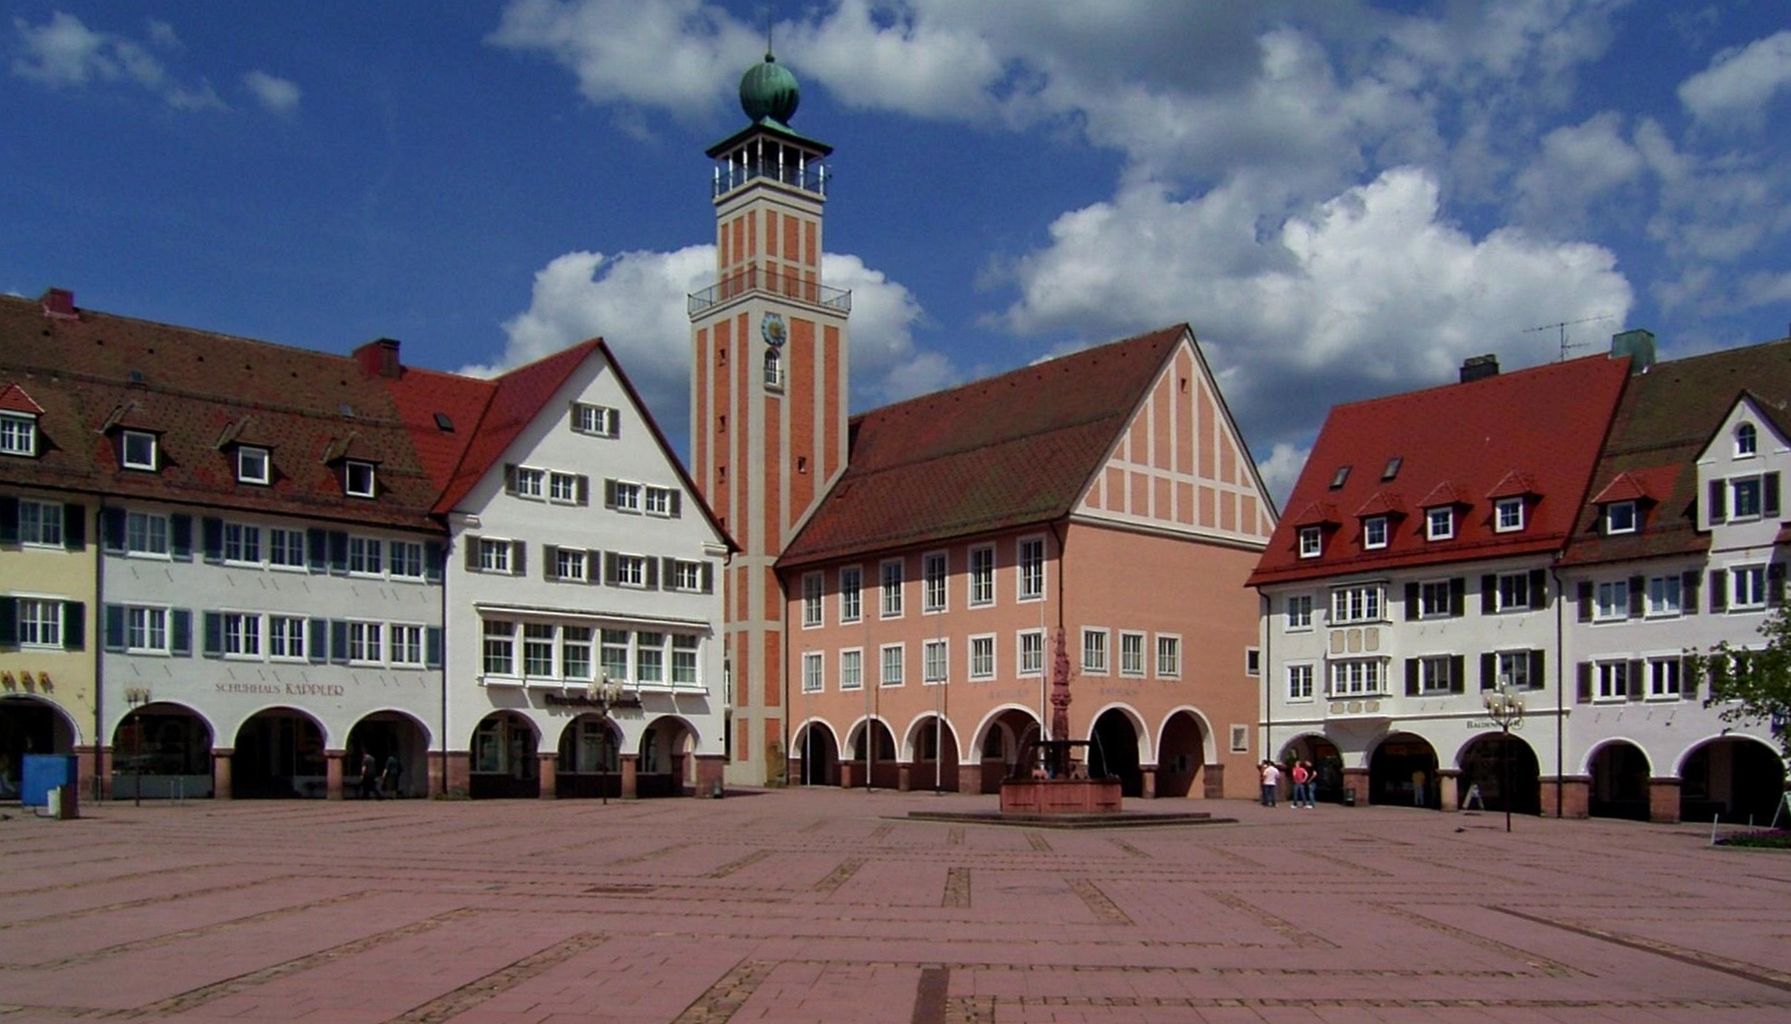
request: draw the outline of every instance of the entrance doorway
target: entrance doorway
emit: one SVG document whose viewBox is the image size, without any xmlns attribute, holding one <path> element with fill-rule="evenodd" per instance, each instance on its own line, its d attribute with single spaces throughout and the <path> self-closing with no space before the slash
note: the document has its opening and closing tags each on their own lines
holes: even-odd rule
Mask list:
<svg viewBox="0 0 1791 1024">
<path fill-rule="evenodd" d="M 1038 720 L 1029 712 L 1011 708 L 1006 710 L 987 723 L 981 744 L 981 778 L 980 793 L 999 793 L 1001 782 L 1013 774 L 1021 751 L 1034 748 L 1039 738 Z"/>
<path fill-rule="evenodd" d="M 859 725 L 853 736 L 851 760 L 842 766 L 842 785 L 850 787 L 864 786 L 866 777 L 866 734 L 872 737 L 873 744 L 870 756 L 870 785 L 894 790 L 898 782 L 898 769 L 896 761 L 896 748 L 893 734 L 882 721 L 870 720 Z"/>
<path fill-rule="evenodd" d="M 362 755 L 372 755 L 376 773 L 384 779 L 391 756 L 398 759 L 397 792 L 385 793 L 382 783 L 381 795 L 399 797 L 424 797 L 428 795 L 428 777 L 427 764 L 429 737 L 426 728 L 408 715 L 393 710 L 369 715 L 355 724 L 349 734 L 345 750 L 343 787 L 345 796 L 357 796 Z"/>
<path fill-rule="evenodd" d="M 1375 749 L 1370 762 L 1370 778 L 1369 803 L 1374 804 L 1438 807 L 1437 758 L 1434 750 L 1426 740 L 1413 734 L 1392 734 Z"/>
<path fill-rule="evenodd" d="M 1338 748 L 1330 741 L 1322 736 L 1306 735 L 1293 740 L 1284 751 L 1281 763 L 1286 764 L 1286 755 L 1291 754 L 1295 759 L 1310 762 L 1317 778 L 1314 801 L 1341 802 L 1343 798 L 1343 763 Z"/>
<path fill-rule="evenodd" d="M 24 757 L 33 754 L 68 754 L 73 752 L 75 732 L 61 710 L 49 702 L 33 696 L 0 697 L 0 800 L 16 800 L 20 797 Z"/>
<path fill-rule="evenodd" d="M 1649 783 L 1650 767 L 1647 758 L 1639 748 L 1630 743 L 1618 741 L 1607 744 L 1596 752 L 1591 765 L 1592 782 L 1589 803 L 1589 815 L 1596 817 L 1611 817 L 1645 821 L 1650 819 Z"/>
<path fill-rule="evenodd" d="M 909 786 L 912 790 L 939 790 L 955 792 L 958 786 L 959 758 L 956 738 L 948 722 L 937 716 L 927 716 L 917 721 L 911 736 L 914 759 L 911 766 Z"/>
<path fill-rule="evenodd" d="M 1166 722 L 1158 748 L 1155 793 L 1160 798 L 1185 797 L 1196 794 L 1202 777 L 1205 759 L 1205 732 L 1198 718 L 1188 711 L 1178 711 Z"/>
<path fill-rule="evenodd" d="M 612 722 L 597 714 L 581 714 L 566 725 L 561 734 L 556 762 L 555 794 L 560 797 L 615 798 L 621 796 L 618 736 Z"/>
<path fill-rule="evenodd" d="M 1522 814 L 1539 814 L 1541 810 L 1538 759 L 1528 743 L 1517 737 L 1499 733 L 1486 734 L 1474 740 L 1459 755 L 1460 775 L 1458 789 L 1458 806 L 1466 803 L 1471 786 L 1478 786 L 1484 809 L 1492 811 L 1509 811 Z M 1508 754 L 1510 783 L 1509 798 L 1505 788 Z"/>
<path fill-rule="evenodd" d="M 1130 718 L 1119 709 L 1110 709 L 1100 715 L 1091 731 L 1088 752 L 1088 768 L 1090 779 L 1115 778 L 1121 782 L 1123 797 L 1141 797 L 1143 791 L 1138 749 L 1138 732 Z"/>
<path fill-rule="evenodd" d="M 303 712 L 290 708 L 276 708 L 257 713 L 242 725 L 237 734 L 231 766 L 231 795 L 236 798 L 302 798 L 321 799 L 327 795 L 326 764 L 322 730 L 315 720 Z"/>
<path fill-rule="evenodd" d="M 537 754 L 537 737 L 533 726 L 526 718 L 509 711 L 497 711 L 482 719 L 475 732 L 472 745 L 469 795 L 475 798 L 534 798 L 539 796 L 539 766 Z"/>
<path fill-rule="evenodd" d="M 214 785 L 211 729 L 199 716 L 187 708 L 169 703 L 151 703 L 130 712 L 121 720 L 112 737 L 112 765 L 111 793 L 114 798 L 182 799 L 213 796 Z"/>
<path fill-rule="evenodd" d="M 638 750 L 637 773 L 637 795 L 642 798 L 684 796 L 687 787 L 694 789 L 694 756 L 695 734 L 682 719 L 667 716 L 657 719 L 644 729 Z"/>
<path fill-rule="evenodd" d="M 800 753 L 800 763 L 798 769 L 797 784 L 805 786 L 837 786 L 839 782 L 838 750 L 831 728 L 816 720 L 804 724 L 795 741 L 795 747 Z"/>
<path fill-rule="evenodd" d="M 1784 795 L 1785 767 L 1775 751 L 1763 743 L 1750 738 L 1725 738 L 1707 743 L 1695 749 L 1686 759 L 1681 771 L 1681 820 L 1702 822 L 1718 818 L 1726 822 L 1765 824 L 1771 822 Z"/>
</svg>

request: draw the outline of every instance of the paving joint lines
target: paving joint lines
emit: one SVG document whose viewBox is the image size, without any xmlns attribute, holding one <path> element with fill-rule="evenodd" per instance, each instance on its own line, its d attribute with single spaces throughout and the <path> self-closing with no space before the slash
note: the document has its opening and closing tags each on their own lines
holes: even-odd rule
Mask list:
<svg viewBox="0 0 1791 1024">
<path fill-rule="evenodd" d="M 1756 983 L 1791 992 L 1791 973 L 1709 953 L 1691 950 L 1655 940 L 1572 923 L 1502 907 L 1492 907 L 1493 910 L 1534 923 L 1552 927 L 1631 949 L 1655 954 L 1695 966 L 1718 971 Z"/>
<path fill-rule="evenodd" d="M 525 957 L 390 1019 L 384 1024 L 438 1024 L 471 1009 L 576 956 L 600 945 L 609 939 L 606 934 L 593 932 L 580 934 Z"/>
</svg>

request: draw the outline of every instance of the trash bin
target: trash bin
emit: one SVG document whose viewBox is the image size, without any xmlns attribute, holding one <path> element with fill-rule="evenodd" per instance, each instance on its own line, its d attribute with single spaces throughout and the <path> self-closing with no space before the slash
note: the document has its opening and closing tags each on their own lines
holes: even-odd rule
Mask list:
<svg viewBox="0 0 1791 1024">
<path fill-rule="evenodd" d="M 1341 805 L 1348 807 L 1353 807 L 1357 804 L 1354 791 L 1349 789 L 1344 789 L 1341 794 Z"/>
<path fill-rule="evenodd" d="M 26 754 L 22 759 L 20 802 L 23 807 L 49 807 L 49 791 L 56 786 L 66 787 L 64 797 L 65 802 L 75 789 L 78 777 L 76 756 L 70 755 Z"/>
</svg>

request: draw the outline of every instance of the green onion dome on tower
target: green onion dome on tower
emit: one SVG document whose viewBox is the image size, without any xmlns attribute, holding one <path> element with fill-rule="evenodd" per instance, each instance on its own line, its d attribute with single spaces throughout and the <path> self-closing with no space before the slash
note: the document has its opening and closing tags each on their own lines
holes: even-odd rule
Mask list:
<svg viewBox="0 0 1791 1024">
<path fill-rule="evenodd" d="M 748 69 L 742 77 L 739 89 L 741 107 L 749 119 L 755 122 L 767 118 L 786 126 L 799 106 L 799 88 L 795 75 L 778 63 L 768 49 L 763 62 Z"/>
</svg>

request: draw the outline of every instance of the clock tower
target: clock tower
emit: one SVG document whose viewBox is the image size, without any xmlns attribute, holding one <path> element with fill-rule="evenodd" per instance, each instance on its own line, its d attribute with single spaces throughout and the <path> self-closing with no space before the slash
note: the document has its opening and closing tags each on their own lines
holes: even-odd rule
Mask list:
<svg viewBox="0 0 1791 1024">
<path fill-rule="evenodd" d="M 740 102 L 749 124 L 706 151 L 713 162 L 712 195 L 716 218 L 717 278 L 713 285 L 689 297 L 693 352 L 690 438 L 694 479 L 703 496 L 740 548 L 724 575 L 725 659 L 729 675 L 728 782 L 756 786 L 782 775 L 787 755 L 784 598 L 772 565 L 845 467 L 848 380 L 846 330 L 851 293 L 822 283 L 822 215 L 829 181 L 825 161 L 832 147 L 797 133 L 788 125 L 800 102 L 796 78 L 768 54 L 741 78 Z"/>
</svg>

